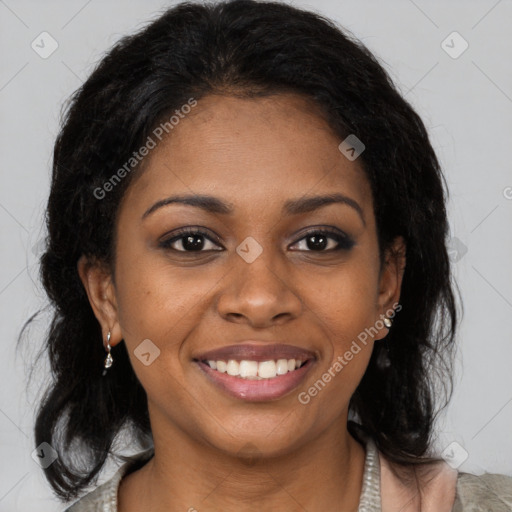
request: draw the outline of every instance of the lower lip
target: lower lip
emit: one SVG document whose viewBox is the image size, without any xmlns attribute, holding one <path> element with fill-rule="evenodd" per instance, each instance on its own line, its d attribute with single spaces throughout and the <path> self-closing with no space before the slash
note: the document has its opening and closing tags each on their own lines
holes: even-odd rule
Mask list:
<svg viewBox="0 0 512 512">
<path fill-rule="evenodd" d="M 196 361 L 199 367 L 213 383 L 233 397 L 247 401 L 267 401 L 280 399 L 294 390 L 305 378 L 313 363 L 313 360 L 308 360 L 304 365 L 297 369 L 283 375 L 279 375 L 272 379 L 252 380 L 229 375 L 212 369 L 209 365 L 201 361 Z"/>
</svg>

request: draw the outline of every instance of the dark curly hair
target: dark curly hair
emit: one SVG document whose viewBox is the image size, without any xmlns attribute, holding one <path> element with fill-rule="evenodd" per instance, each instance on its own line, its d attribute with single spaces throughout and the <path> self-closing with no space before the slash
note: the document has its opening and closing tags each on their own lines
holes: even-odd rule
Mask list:
<svg viewBox="0 0 512 512">
<path fill-rule="evenodd" d="M 95 193 L 144 142 L 156 127 L 191 97 L 198 99 L 212 93 L 248 97 L 266 96 L 289 91 L 312 99 L 341 140 L 353 133 L 367 146 L 359 161 L 371 185 L 381 259 L 395 237 L 403 236 L 407 247 L 407 262 L 401 290 L 401 309 L 384 343 L 376 343 L 367 370 L 350 402 L 350 412 L 387 458 L 404 468 L 432 461 L 433 426 L 438 413 L 447 405 L 452 393 L 453 350 L 458 313 L 447 250 L 446 184 L 423 122 L 397 90 L 383 67 L 365 46 L 334 23 L 317 14 L 279 3 L 238 0 L 211 4 L 181 3 L 167 10 L 141 30 L 118 41 L 69 101 L 54 149 L 52 181 L 46 216 L 48 234 L 40 270 L 42 282 L 51 302 L 53 316 L 42 353 L 49 357 L 53 379 L 40 403 L 35 426 L 35 443 L 49 442 L 61 456 L 44 471 L 57 496 L 67 501 L 79 495 L 99 474 L 109 455 L 124 460 L 114 447 L 121 433 L 129 433 L 129 442 L 152 443 L 146 393 L 133 372 L 124 342 L 111 350 L 117 363 L 102 377 L 104 350 L 101 330 L 78 274 L 77 263 L 82 254 L 106 263 L 113 271 L 116 217 L 123 194 L 142 165 L 114 187 L 106 200 L 99 200 Z M 378 360 L 387 352 L 391 364 L 385 367 Z"/>
</svg>

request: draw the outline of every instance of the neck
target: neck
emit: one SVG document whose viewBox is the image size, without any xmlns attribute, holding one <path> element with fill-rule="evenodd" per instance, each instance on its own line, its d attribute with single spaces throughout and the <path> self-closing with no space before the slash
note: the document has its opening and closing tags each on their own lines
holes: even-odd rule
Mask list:
<svg viewBox="0 0 512 512">
<path fill-rule="evenodd" d="M 179 429 L 162 431 L 157 429 L 153 431 L 155 455 L 144 467 L 123 479 L 119 491 L 119 512 L 130 512 L 134 510 L 199 511 L 205 510 L 242 511 L 265 510 L 286 510 L 290 512 L 309 510 L 332 510 L 357 511 L 361 491 L 364 468 L 365 450 L 346 430 L 346 414 L 314 440 L 292 449 L 281 455 L 269 457 L 234 457 L 197 441 Z"/>
</svg>

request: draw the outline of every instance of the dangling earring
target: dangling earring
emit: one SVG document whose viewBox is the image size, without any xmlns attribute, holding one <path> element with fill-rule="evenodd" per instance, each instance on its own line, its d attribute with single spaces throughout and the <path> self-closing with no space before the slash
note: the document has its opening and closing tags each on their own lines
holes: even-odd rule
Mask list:
<svg viewBox="0 0 512 512">
<path fill-rule="evenodd" d="M 111 367 L 113 363 L 113 359 L 111 355 L 111 348 L 110 344 L 111 332 L 109 331 L 107 335 L 107 349 L 108 353 L 106 357 L 104 362 L 104 366 L 105 370 L 104 369 L 103 375 L 107 374 L 106 373 L 106 369 L 110 368 Z"/>
<path fill-rule="evenodd" d="M 391 361 L 389 355 L 389 347 L 387 337 L 384 339 L 385 347 L 380 349 L 376 362 L 377 366 L 382 370 L 387 370 L 391 365 Z M 392 325 L 392 321 L 390 317 L 384 316 L 383 322 L 386 328 L 390 329 Z"/>
</svg>

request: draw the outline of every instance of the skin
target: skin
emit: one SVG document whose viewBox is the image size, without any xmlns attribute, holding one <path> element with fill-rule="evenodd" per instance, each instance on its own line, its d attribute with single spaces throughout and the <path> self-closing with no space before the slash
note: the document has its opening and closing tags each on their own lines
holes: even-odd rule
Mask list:
<svg viewBox="0 0 512 512">
<path fill-rule="evenodd" d="M 111 330 L 111 347 L 124 340 L 137 376 L 146 391 L 156 455 L 142 468 L 123 478 L 119 490 L 119 512 L 150 510 L 183 511 L 338 510 L 357 511 L 362 484 L 365 450 L 347 431 L 348 403 L 367 367 L 374 343 L 388 335 L 384 326 L 306 406 L 297 397 L 328 371 L 364 329 L 374 325 L 399 299 L 405 259 L 405 245 L 399 237 L 380 265 L 371 188 L 357 160 L 351 162 L 337 149 L 341 141 L 311 101 L 295 94 L 281 94 L 263 98 L 249 99 L 212 95 L 202 98 L 196 106 L 150 154 L 121 202 L 117 224 L 115 275 L 99 263 L 80 258 L 78 270 L 105 338 Z M 229 396 L 211 384 L 191 360 L 197 353 L 252 339 L 292 344 L 312 350 L 318 357 L 301 387 L 278 400 L 250 403 Z M 234 214 L 211 214 L 196 207 L 174 203 L 158 209 L 142 220 L 143 213 L 158 201 L 175 194 L 212 194 L 233 206 Z M 363 218 L 348 204 L 334 203 L 299 215 L 284 215 L 281 208 L 286 200 L 336 192 L 347 196 L 359 204 Z M 158 244 L 184 226 L 200 226 L 219 237 L 219 241 L 204 239 L 203 252 L 184 252 L 183 238 L 165 249 Z M 332 238 L 325 249 L 309 248 L 306 235 L 312 228 L 339 229 L 355 241 L 352 249 L 331 251 L 338 243 Z M 133 353 L 144 339 L 150 339 L 160 350 L 160 355 L 146 367 Z M 249 264 L 235 250 L 248 235 L 254 238 L 264 251 Z"/>
</svg>

